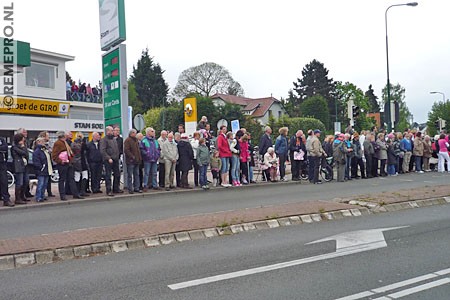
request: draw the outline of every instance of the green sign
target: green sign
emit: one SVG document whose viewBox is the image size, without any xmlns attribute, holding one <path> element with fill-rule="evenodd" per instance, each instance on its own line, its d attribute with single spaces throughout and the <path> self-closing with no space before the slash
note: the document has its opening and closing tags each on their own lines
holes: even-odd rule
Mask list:
<svg viewBox="0 0 450 300">
<path fill-rule="evenodd" d="M 121 88 L 120 90 L 121 83 L 120 76 L 121 72 L 120 67 L 120 54 L 119 47 L 103 56 L 102 60 L 103 78 L 103 88 L 104 110 L 104 117 L 105 121 L 112 119 L 117 118 L 121 116 Z"/>
<path fill-rule="evenodd" d="M 125 9 L 124 0 L 99 0 L 100 31 L 100 35 L 101 49 L 105 51 L 117 45 L 126 40 L 125 15 Z"/>
</svg>

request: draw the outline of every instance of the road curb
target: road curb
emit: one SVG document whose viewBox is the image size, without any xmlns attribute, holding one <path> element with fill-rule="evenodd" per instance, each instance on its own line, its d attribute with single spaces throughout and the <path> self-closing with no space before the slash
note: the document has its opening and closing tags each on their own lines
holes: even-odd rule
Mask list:
<svg viewBox="0 0 450 300">
<path fill-rule="evenodd" d="M 218 227 L 178 232 L 153 236 L 100 243 L 41 251 L 0 256 L 0 271 L 37 265 L 41 265 L 60 261 L 83 258 L 146 248 L 153 248 L 176 243 L 182 243 L 227 235 L 231 235 L 258 230 L 270 229 L 303 224 L 312 224 L 316 222 L 338 220 L 353 217 L 358 217 L 365 216 L 382 212 L 391 212 L 428 206 L 450 204 L 450 197 L 442 197 L 382 205 L 377 205 L 369 209 L 367 204 L 363 207 L 346 210 L 328 211 L 317 214 L 296 215 L 287 217 L 275 218 L 247 223 L 228 225 Z"/>
</svg>

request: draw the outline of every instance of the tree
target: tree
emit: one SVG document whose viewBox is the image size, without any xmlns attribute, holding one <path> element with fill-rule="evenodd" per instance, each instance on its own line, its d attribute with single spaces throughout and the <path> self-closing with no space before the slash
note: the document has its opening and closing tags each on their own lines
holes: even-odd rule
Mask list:
<svg viewBox="0 0 450 300">
<path fill-rule="evenodd" d="M 306 98 L 311 97 L 318 94 L 324 97 L 327 102 L 329 111 L 332 117 L 336 115 L 335 106 L 335 83 L 332 78 L 328 78 L 328 70 L 324 66 L 324 64 L 314 59 L 314 60 L 305 66 L 302 71 L 302 78 L 297 78 L 297 82 L 293 82 L 294 85 L 294 89 L 298 96 L 298 103 L 301 104 Z"/>
<path fill-rule="evenodd" d="M 66 83 L 67 81 L 71 82 L 72 79 L 68 71 L 66 71 Z"/>
<path fill-rule="evenodd" d="M 391 84 L 390 89 L 390 99 L 392 102 L 397 101 L 399 105 L 399 119 L 394 126 L 400 131 L 404 131 L 403 130 L 410 127 L 409 121 L 412 116 L 406 104 L 405 99 L 405 88 L 401 86 L 398 82 L 395 86 Z M 387 101 L 387 85 L 382 89 L 383 99 L 383 106 Z"/>
<path fill-rule="evenodd" d="M 302 117 L 307 117 L 314 118 L 320 120 L 324 124 L 326 128 L 328 128 L 329 122 L 330 117 L 328 108 L 327 103 L 324 97 L 320 95 L 316 95 L 306 98 L 301 105 L 301 109 Z"/>
<path fill-rule="evenodd" d="M 365 96 L 368 98 L 369 108 L 368 112 L 372 113 L 376 113 L 380 112 L 380 107 L 378 102 L 378 98 L 374 93 L 374 91 L 371 84 L 369 87 L 367 91 L 365 92 Z"/>
<path fill-rule="evenodd" d="M 192 93 L 199 94 L 203 96 L 208 97 L 215 93 L 225 93 L 239 96 L 243 96 L 244 92 L 240 84 L 234 80 L 227 69 L 215 63 L 209 62 L 200 65 L 192 67 L 183 71 L 178 78 L 178 82 L 172 93 L 180 99 L 181 99 Z"/>
<path fill-rule="evenodd" d="M 153 62 L 153 58 L 149 56 L 148 49 L 147 47 L 142 53 L 141 57 L 137 63 L 137 67 L 133 66 L 133 71 L 130 80 L 134 85 L 137 93 L 137 99 L 139 99 L 143 105 L 143 110 L 146 111 L 151 108 L 164 106 L 167 101 L 167 97 L 169 88 L 163 77 L 164 72 L 161 68 L 159 64 Z"/>
<path fill-rule="evenodd" d="M 129 107 L 130 105 L 133 109 L 133 115 L 139 114 L 143 114 L 145 112 L 143 107 L 143 103 L 138 99 L 138 97 L 135 86 L 131 81 L 132 80 L 128 80 L 128 95 Z"/>
<path fill-rule="evenodd" d="M 336 85 L 336 90 L 338 110 L 338 120 L 343 123 L 345 128 L 349 124 L 348 111 L 348 101 L 353 100 L 354 105 L 360 107 L 360 113 L 355 120 L 354 130 L 359 131 L 368 129 L 374 125 L 374 121 L 370 118 L 367 117 L 366 112 L 368 112 L 370 108 L 369 101 L 362 90 L 352 83 L 348 82 L 344 84 L 339 81 Z"/>
<path fill-rule="evenodd" d="M 288 98 L 285 100 L 281 100 L 283 106 L 290 117 L 299 117 L 301 116 L 300 103 L 299 98 L 297 98 L 294 94 L 294 92 L 291 88 L 288 93 Z"/>
<path fill-rule="evenodd" d="M 431 110 L 428 114 L 428 120 L 427 124 L 428 130 L 428 134 L 432 136 L 438 133 L 439 133 L 439 128 L 436 128 L 435 123 L 439 118 L 440 118 L 446 121 L 446 126 L 447 132 L 450 125 L 450 102 L 448 101 L 442 102 L 444 101 L 439 101 L 433 103 Z"/>
</svg>

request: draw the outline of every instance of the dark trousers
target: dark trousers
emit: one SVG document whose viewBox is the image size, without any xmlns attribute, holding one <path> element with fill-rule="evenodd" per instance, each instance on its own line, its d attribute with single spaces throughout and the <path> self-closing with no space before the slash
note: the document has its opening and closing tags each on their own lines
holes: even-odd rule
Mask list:
<svg viewBox="0 0 450 300">
<path fill-rule="evenodd" d="M 415 155 L 411 155 L 411 157 L 409 165 L 409 172 L 412 172 L 414 170 L 415 160 Z"/>
<path fill-rule="evenodd" d="M 182 186 L 181 175 L 181 171 L 179 167 L 179 164 L 177 164 L 175 169 L 175 173 L 176 183 L 177 187 L 181 187 Z"/>
<path fill-rule="evenodd" d="M 317 183 L 319 180 L 319 170 L 321 166 L 320 157 L 312 156 L 310 156 L 312 163 L 314 167 L 313 168 L 313 183 Z"/>
<path fill-rule="evenodd" d="M 307 156 L 308 162 L 308 180 L 311 182 L 313 182 L 314 178 L 314 170 L 315 166 L 314 164 L 314 160 L 312 156 Z"/>
<path fill-rule="evenodd" d="M 74 171 L 73 166 L 72 166 L 68 164 L 58 164 L 57 167 L 59 175 L 58 188 L 60 196 L 60 197 L 64 197 L 66 195 L 66 191 L 69 190 L 73 196 L 79 196 L 78 192 L 74 178 Z"/>
<path fill-rule="evenodd" d="M 291 159 L 292 177 L 293 180 L 300 179 L 300 175 L 303 167 L 303 161 L 301 160 L 297 160 Z"/>
<path fill-rule="evenodd" d="M 381 159 L 380 162 L 380 175 L 383 176 L 387 176 L 386 167 L 387 159 Z"/>
<path fill-rule="evenodd" d="M 280 177 L 281 179 L 285 178 L 285 163 L 287 159 L 287 155 L 279 155 L 279 167 Z"/>
<path fill-rule="evenodd" d="M 6 163 L 7 162 L 3 163 L 4 162 L 0 163 L 0 197 L 4 200 L 2 201 L 6 202 L 10 200 L 10 195 L 8 191 L 8 184 L 7 171 L 7 167 Z"/>
<path fill-rule="evenodd" d="M 244 178 L 247 182 L 251 181 L 249 179 L 249 163 L 247 162 L 240 162 L 241 175 L 241 179 Z"/>
<path fill-rule="evenodd" d="M 47 193 L 49 196 L 52 195 L 51 184 L 52 183 L 51 176 L 49 176 L 46 189 L 47 189 Z"/>
<path fill-rule="evenodd" d="M 165 186 L 165 163 L 163 162 L 159 162 L 158 167 L 158 173 L 159 187 L 164 188 Z"/>
<path fill-rule="evenodd" d="M 119 161 L 117 160 L 113 160 L 112 164 L 107 161 L 104 162 L 105 170 L 105 179 L 106 191 L 107 193 L 111 192 L 111 187 L 113 192 L 118 192 L 120 188 L 119 189 L 120 179 L 120 174 Z M 113 174 L 113 178 L 112 187 L 111 184 L 111 177 Z"/>
<path fill-rule="evenodd" d="M 193 162 L 194 178 L 194 185 L 197 186 L 199 185 L 199 167 L 197 163 L 197 159 L 194 159 Z"/>
<path fill-rule="evenodd" d="M 378 159 L 375 157 L 373 157 L 372 160 L 372 176 L 374 177 L 378 177 Z"/>
<path fill-rule="evenodd" d="M 364 162 L 363 162 L 362 158 L 353 157 L 352 159 L 351 172 L 351 177 L 357 177 L 358 175 L 358 165 L 360 170 L 361 174 L 361 177 L 364 178 L 366 177 L 365 172 Z"/>
<path fill-rule="evenodd" d="M 143 174 L 144 176 L 143 167 L 143 161 L 139 166 L 139 181 L 140 185 L 139 186 L 139 190 L 142 190 L 143 188 L 143 176 L 144 178 Z"/>
<path fill-rule="evenodd" d="M 366 173 L 367 177 L 373 177 L 372 168 L 373 160 L 372 155 L 368 155 L 364 156 L 366 157 Z"/>
<path fill-rule="evenodd" d="M 89 164 L 90 168 L 91 182 L 91 186 L 92 192 L 96 192 L 100 191 L 100 185 L 103 168 L 103 164 L 102 163 L 92 162 Z"/>
<path fill-rule="evenodd" d="M 181 171 L 181 187 L 185 187 L 189 186 L 188 181 L 188 175 L 189 171 Z"/>
</svg>

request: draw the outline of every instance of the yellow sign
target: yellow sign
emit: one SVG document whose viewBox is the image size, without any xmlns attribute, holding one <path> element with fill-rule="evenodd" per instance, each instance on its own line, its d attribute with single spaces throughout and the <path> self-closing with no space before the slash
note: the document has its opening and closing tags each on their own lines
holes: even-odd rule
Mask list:
<svg viewBox="0 0 450 300">
<path fill-rule="evenodd" d="M 0 113 L 21 114 L 35 115 L 56 116 L 67 116 L 69 112 L 70 104 L 69 102 L 56 101 L 50 100 L 29 99 L 23 98 L 15 98 L 8 96 L 0 96 Z"/>
<path fill-rule="evenodd" d="M 184 116 L 185 122 L 197 122 L 197 105 L 196 98 L 185 98 L 184 101 Z"/>
</svg>

